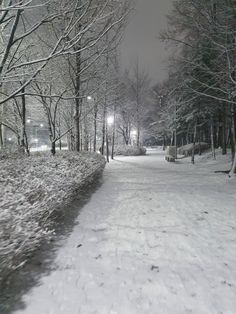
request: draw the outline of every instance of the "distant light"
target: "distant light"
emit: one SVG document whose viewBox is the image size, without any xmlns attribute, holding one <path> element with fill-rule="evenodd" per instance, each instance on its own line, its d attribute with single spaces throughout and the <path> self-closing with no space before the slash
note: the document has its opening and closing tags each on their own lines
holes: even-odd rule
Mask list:
<svg viewBox="0 0 236 314">
<path fill-rule="evenodd" d="M 12 141 L 12 138 L 8 138 L 9 141 Z"/>
<path fill-rule="evenodd" d="M 132 130 L 131 133 L 132 136 L 136 136 L 137 135 L 137 131 L 136 130 Z"/>
<path fill-rule="evenodd" d="M 38 143 L 39 139 L 37 138 L 36 137 L 33 141 L 33 142 Z"/>
<path fill-rule="evenodd" d="M 48 149 L 48 145 L 41 145 L 41 149 L 43 150 L 47 150 Z"/>
<path fill-rule="evenodd" d="M 92 100 L 92 98 L 93 97 L 89 96 L 88 95 L 87 100 L 91 101 L 89 100 Z"/>
<path fill-rule="evenodd" d="M 31 123 L 31 120 L 29 119 L 28 118 L 26 122 L 28 123 Z"/>
<path fill-rule="evenodd" d="M 44 126 L 44 124 L 40 124 L 40 127 L 43 128 Z"/>
<path fill-rule="evenodd" d="M 107 118 L 107 122 L 110 126 L 111 125 L 114 123 L 114 116 L 110 116 Z"/>
</svg>

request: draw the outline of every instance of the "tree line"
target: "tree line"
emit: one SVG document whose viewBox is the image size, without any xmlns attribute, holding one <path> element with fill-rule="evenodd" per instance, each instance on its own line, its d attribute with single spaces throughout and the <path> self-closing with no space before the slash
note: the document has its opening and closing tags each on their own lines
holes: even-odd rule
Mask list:
<svg viewBox="0 0 236 314">
<path fill-rule="evenodd" d="M 156 85 L 153 90 L 153 95 L 156 102 L 156 117 L 150 127 L 150 132 L 156 135 L 166 145 L 167 143 L 179 146 L 190 143 L 206 142 L 211 144 L 213 156 L 215 158 L 215 148 L 221 147 L 223 155 L 230 149 L 232 156 L 233 164 L 231 173 L 236 173 L 235 147 L 236 141 L 236 2 L 232 0 L 179 0 L 174 2 L 174 7 L 168 18 L 168 28 L 161 33 L 161 39 L 171 48 L 171 57 L 169 63 L 169 78 L 162 84 Z"/>
<path fill-rule="evenodd" d="M 84 150 L 97 150 L 97 142 L 99 135 L 103 151 L 108 139 L 108 114 L 115 114 L 115 109 L 119 106 L 124 93 L 118 94 L 122 89 L 122 83 L 119 77 L 119 57 L 118 48 L 132 8 L 132 1 L 122 0 L 8 0 L 0 2 L 1 47 L 0 54 L 0 144 L 3 148 L 6 142 L 5 135 L 6 129 L 14 134 L 18 146 L 25 152 L 30 153 L 30 145 L 27 130 L 27 121 L 39 119 L 45 120 L 50 142 L 52 155 L 56 153 L 56 145 L 60 144 L 62 139 L 66 137 L 69 149 L 77 151 Z"/>
</svg>

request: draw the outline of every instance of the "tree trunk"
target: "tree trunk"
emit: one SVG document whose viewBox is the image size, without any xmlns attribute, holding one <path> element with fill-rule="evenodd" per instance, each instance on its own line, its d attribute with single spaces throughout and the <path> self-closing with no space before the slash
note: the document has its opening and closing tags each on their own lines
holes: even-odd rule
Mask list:
<svg viewBox="0 0 236 314">
<path fill-rule="evenodd" d="M 164 134 L 163 139 L 163 151 L 167 150 L 166 149 L 166 138 Z"/>
<path fill-rule="evenodd" d="M 195 164 L 195 146 L 196 142 L 197 130 L 197 124 L 196 122 L 194 129 L 193 144 L 192 151 L 192 155 L 191 160 L 192 164 Z"/>
<path fill-rule="evenodd" d="M 201 127 L 198 132 L 198 151 L 200 157 L 202 155 L 201 144 Z"/>
<path fill-rule="evenodd" d="M 93 147 L 93 151 L 96 152 L 97 148 L 97 123 L 98 107 L 96 103 L 95 102 L 94 111 L 94 138 Z"/>
<path fill-rule="evenodd" d="M 89 151 L 89 140 L 88 125 L 87 116 L 85 116 L 84 121 L 84 149 L 85 151 Z"/>
<path fill-rule="evenodd" d="M 226 132 L 226 114 L 225 105 L 223 108 L 222 124 L 222 154 L 225 155 L 227 154 L 227 147 Z"/>
<path fill-rule="evenodd" d="M 2 149 L 4 147 L 3 134 L 3 126 L 4 125 L 0 124 L 0 145 Z"/>
<path fill-rule="evenodd" d="M 106 122 L 106 128 L 105 126 L 106 130 L 106 157 L 108 164 L 109 162 L 109 140 L 108 127 Z"/>
<path fill-rule="evenodd" d="M 81 104 L 80 94 L 81 88 L 80 72 L 81 70 L 81 57 L 80 53 L 77 53 L 76 56 L 76 80 L 75 93 L 76 97 L 75 102 L 75 148 L 77 152 L 79 152 L 81 148 L 81 139 L 80 124 Z"/>
<path fill-rule="evenodd" d="M 78 153 L 80 150 L 81 141 L 80 136 L 81 138 L 80 131 L 80 102 L 77 98 L 76 102 L 75 113 L 75 149 Z"/>
<path fill-rule="evenodd" d="M 137 145 L 139 148 L 140 144 L 140 123 L 138 120 L 137 134 Z"/>
<path fill-rule="evenodd" d="M 232 167 L 230 173 L 230 175 L 236 174 L 236 140 L 235 123 L 235 110 L 234 105 L 231 105 L 231 138 L 232 156 Z"/>
<path fill-rule="evenodd" d="M 175 154 L 176 160 L 178 158 L 178 154 L 177 145 L 177 131 L 175 128 Z"/>
<path fill-rule="evenodd" d="M 171 146 L 174 146 L 175 138 L 175 133 L 173 130 L 172 135 L 171 142 Z"/>
<path fill-rule="evenodd" d="M 104 151 L 106 136 L 106 115 L 107 117 L 106 108 L 106 104 L 104 104 L 103 113 L 103 119 L 102 134 L 102 141 L 101 150 L 101 154 L 104 155 L 105 151 Z"/>
<path fill-rule="evenodd" d="M 25 92 L 25 88 L 23 88 L 22 91 L 22 95 L 21 100 L 22 98 L 21 118 L 21 133 L 20 146 L 27 152 L 28 156 L 30 152 L 29 153 L 28 141 L 26 129 L 26 103 Z"/>
<path fill-rule="evenodd" d="M 214 133 L 214 125 L 213 118 L 211 118 L 211 127 L 210 125 L 211 133 L 211 147 L 213 159 L 216 159 L 215 148 Z"/>
<path fill-rule="evenodd" d="M 115 114 L 114 115 L 114 120 L 112 132 L 112 146 L 111 157 L 112 161 L 114 159 L 114 155 L 115 141 L 115 129 L 116 125 L 115 127 L 116 123 Z"/>
<path fill-rule="evenodd" d="M 51 144 L 51 152 L 54 157 L 56 153 L 56 145 L 55 141 L 52 141 Z"/>
</svg>

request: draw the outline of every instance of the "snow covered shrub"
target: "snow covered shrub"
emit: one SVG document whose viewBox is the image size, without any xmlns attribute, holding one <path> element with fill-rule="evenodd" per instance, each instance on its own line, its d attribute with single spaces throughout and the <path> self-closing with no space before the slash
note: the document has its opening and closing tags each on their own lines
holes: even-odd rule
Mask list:
<svg viewBox="0 0 236 314">
<path fill-rule="evenodd" d="M 16 158 L 14 154 L 0 159 L 0 226 L 0 283 L 12 270 L 16 269 L 24 264 L 28 257 L 40 244 L 42 240 L 47 240 L 53 232 L 52 227 L 53 218 L 57 213 L 64 208 L 65 203 L 70 202 L 80 188 L 93 181 L 96 175 L 102 172 L 105 165 L 105 161 L 103 157 L 97 154 L 64 152 L 53 157 L 42 153 L 29 157 L 23 156 Z"/>
<path fill-rule="evenodd" d="M 113 153 L 117 156 L 119 155 L 128 156 L 138 156 L 145 155 L 146 153 L 146 148 L 142 147 L 131 146 L 129 145 L 125 145 L 123 146 L 119 146 L 115 147 L 115 152 Z"/>
<path fill-rule="evenodd" d="M 186 157 L 191 156 L 192 154 L 193 146 L 192 142 L 191 144 L 185 145 L 178 149 L 178 154 L 183 155 Z M 209 147 L 209 144 L 204 142 L 200 142 L 202 143 L 196 143 L 195 146 L 195 153 L 199 153 L 199 149 L 202 152 L 206 151 Z"/>
<path fill-rule="evenodd" d="M 15 158 L 19 158 L 24 156 L 24 151 L 22 149 L 18 148 L 19 149 L 0 149 L 0 160 L 4 160 L 9 158 L 13 159 Z"/>
</svg>

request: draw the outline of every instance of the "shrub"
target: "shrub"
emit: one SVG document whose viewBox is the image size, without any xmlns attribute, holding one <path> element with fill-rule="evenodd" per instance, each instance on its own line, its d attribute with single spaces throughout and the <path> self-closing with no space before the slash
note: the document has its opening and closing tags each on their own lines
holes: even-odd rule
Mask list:
<svg viewBox="0 0 236 314">
<path fill-rule="evenodd" d="M 191 144 L 185 145 L 178 149 L 178 154 L 183 155 L 186 157 L 191 156 L 192 154 L 193 146 L 192 142 Z M 199 147 L 203 153 L 205 151 L 209 148 L 209 144 L 208 144 L 204 142 L 198 143 L 198 141 L 195 145 L 195 153 L 199 153 Z"/>
<path fill-rule="evenodd" d="M 123 145 L 125 146 L 119 146 L 115 147 L 115 151 L 114 152 L 115 156 L 121 155 L 126 156 L 138 156 L 145 155 L 146 153 L 146 148 L 142 147 L 138 147 L 127 145 Z"/>
<path fill-rule="evenodd" d="M 58 154 L 54 157 L 47 154 L 38 153 L 29 157 L 20 157 L 12 154 L 10 158 L 6 158 L 8 154 L 2 154 L 2 159 L 0 159 L 0 181 L 1 183 L 0 196 L 0 285 L 9 273 L 23 265 L 27 260 L 32 252 L 40 245 L 42 241 L 50 239 L 53 232 L 54 220 L 58 213 L 66 208 L 66 204 L 70 203 L 78 192 L 79 189 L 94 181 L 95 176 L 102 172 L 105 165 L 105 161 L 103 157 L 97 154 L 64 152 Z"/>
</svg>

